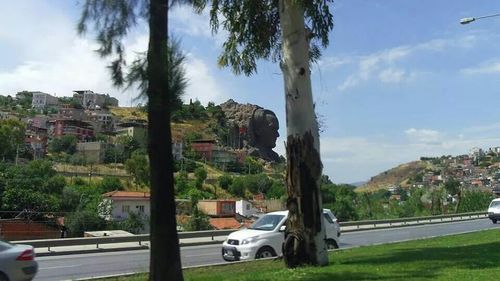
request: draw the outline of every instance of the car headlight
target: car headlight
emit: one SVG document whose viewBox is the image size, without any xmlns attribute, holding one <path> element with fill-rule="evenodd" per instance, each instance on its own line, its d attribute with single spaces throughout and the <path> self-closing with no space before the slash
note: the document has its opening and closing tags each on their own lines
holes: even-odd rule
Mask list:
<svg viewBox="0 0 500 281">
<path fill-rule="evenodd" d="M 253 236 L 255 237 L 246 238 L 248 239 L 243 239 L 241 245 L 244 245 L 254 243 L 258 240 L 258 236 Z"/>
</svg>

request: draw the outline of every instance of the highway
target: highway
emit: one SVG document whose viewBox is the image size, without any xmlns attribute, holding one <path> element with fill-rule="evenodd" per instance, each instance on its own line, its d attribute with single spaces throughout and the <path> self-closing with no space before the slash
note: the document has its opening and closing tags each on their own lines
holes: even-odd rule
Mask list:
<svg viewBox="0 0 500 281">
<path fill-rule="evenodd" d="M 39 272 L 34 281 L 48 281 L 67 280 L 88 277 L 144 271 L 148 271 L 149 255 L 149 250 L 112 252 L 95 254 L 84 254 L 61 256 L 41 257 L 37 258 L 39 265 Z M 478 220 L 406 227 L 397 228 L 344 233 L 340 237 L 340 248 L 344 248 L 401 241 L 453 234 L 487 229 L 500 228 L 500 225 L 493 225 L 489 219 L 478 219 Z M 206 265 L 224 262 L 221 257 L 221 245 L 181 247 L 181 253 L 183 267 L 202 265 Z"/>
</svg>

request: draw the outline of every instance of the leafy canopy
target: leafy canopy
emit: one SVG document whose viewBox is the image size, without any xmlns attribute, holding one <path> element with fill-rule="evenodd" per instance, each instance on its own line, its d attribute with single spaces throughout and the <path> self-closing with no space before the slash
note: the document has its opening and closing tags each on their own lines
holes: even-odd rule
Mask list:
<svg viewBox="0 0 500 281">
<path fill-rule="evenodd" d="M 196 11 L 200 13 L 210 4 L 210 23 L 213 33 L 217 33 L 220 27 L 228 32 L 228 36 L 223 45 L 223 51 L 218 59 L 219 65 L 225 67 L 230 66 L 236 74 L 250 75 L 256 71 L 256 62 L 259 58 L 276 62 L 281 60 L 281 28 L 279 16 L 279 0 L 194 0 L 193 5 Z M 334 0 L 297 0 L 303 5 L 305 18 L 310 42 L 310 59 L 313 61 L 318 60 L 321 54 L 319 46 L 326 47 L 329 43 L 328 33 L 333 27 L 333 19 L 329 5 Z M 221 23 L 218 19 L 223 19 Z"/>
</svg>

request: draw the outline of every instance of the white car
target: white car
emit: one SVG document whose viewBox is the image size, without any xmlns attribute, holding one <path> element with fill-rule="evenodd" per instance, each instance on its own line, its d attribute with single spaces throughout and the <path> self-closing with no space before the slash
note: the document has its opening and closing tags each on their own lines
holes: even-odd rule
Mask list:
<svg viewBox="0 0 500 281">
<path fill-rule="evenodd" d="M 500 198 L 499 198 L 492 200 L 492 201 L 489 206 L 488 211 L 488 216 L 491 221 L 496 224 L 499 219 L 500 221 Z"/>
<path fill-rule="evenodd" d="M 223 243 L 222 252 L 223 259 L 227 261 L 234 261 L 256 259 L 277 256 L 282 254 L 282 246 L 284 242 L 285 222 L 288 215 L 288 211 L 279 211 L 266 214 L 260 218 L 248 228 L 231 233 Z M 330 249 L 338 248 L 340 232 L 340 227 L 336 217 L 329 209 L 323 210 L 327 247 Z"/>
<path fill-rule="evenodd" d="M 19 245 L 11 244 L 0 240 L 0 281 L 28 281 L 34 278 L 38 269 L 38 265 L 35 259 L 35 253 L 33 247 L 29 245 Z"/>
</svg>

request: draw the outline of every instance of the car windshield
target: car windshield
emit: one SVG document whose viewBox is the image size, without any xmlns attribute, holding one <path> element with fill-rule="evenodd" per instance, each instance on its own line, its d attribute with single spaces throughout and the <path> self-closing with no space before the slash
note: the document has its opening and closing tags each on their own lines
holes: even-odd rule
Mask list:
<svg viewBox="0 0 500 281">
<path fill-rule="evenodd" d="M 284 215 L 264 215 L 264 216 L 260 218 L 249 227 L 249 229 L 261 230 L 266 231 L 270 231 L 276 228 L 276 227 L 284 217 Z"/>
<path fill-rule="evenodd" d="M 489 205 L 490 209 L 492 207 L 500 207 L 500 201 L 495 201 L 491 202 L 490 207 Z"/>
</svg>

